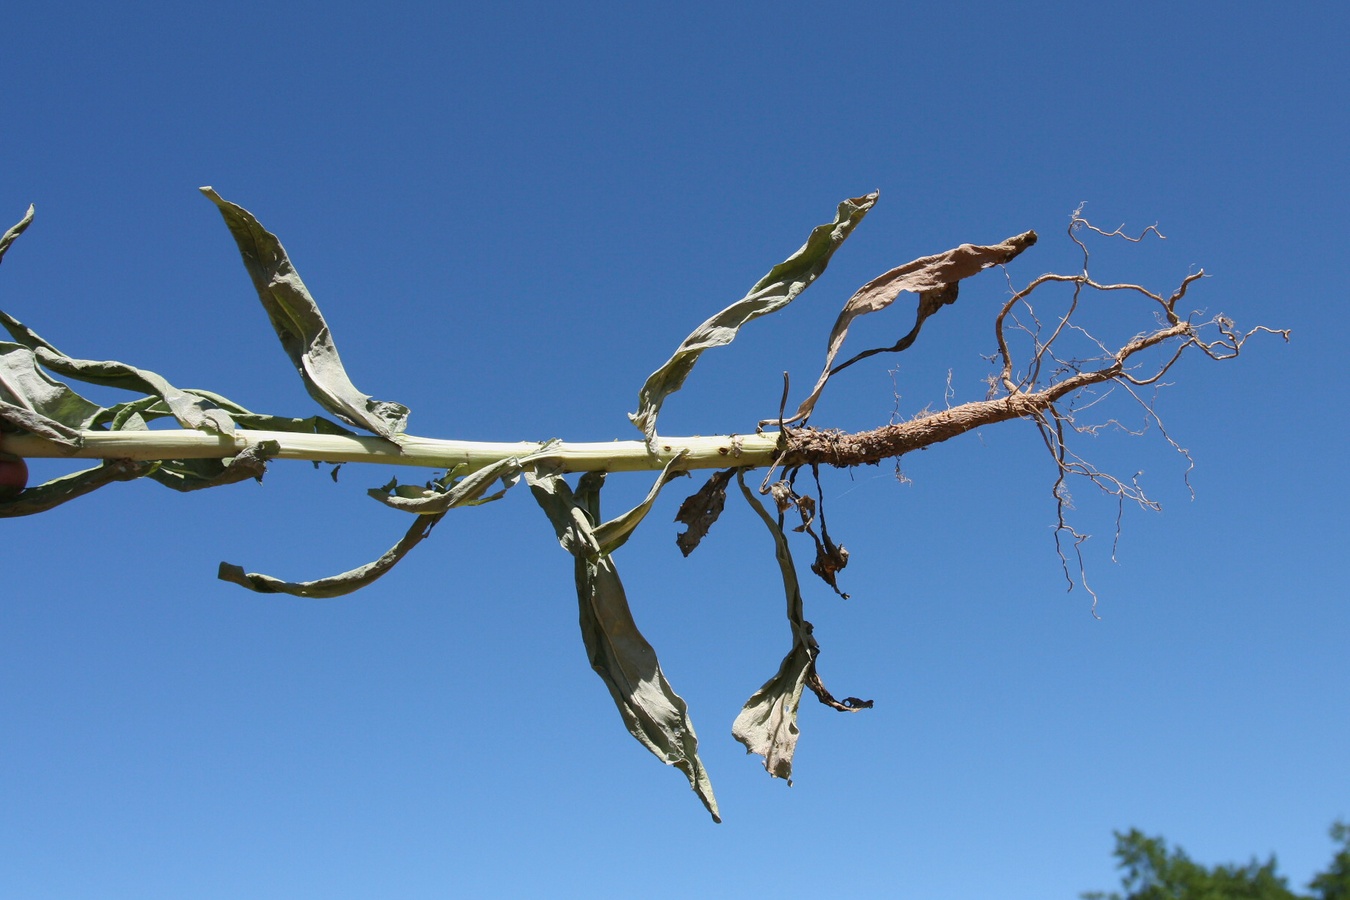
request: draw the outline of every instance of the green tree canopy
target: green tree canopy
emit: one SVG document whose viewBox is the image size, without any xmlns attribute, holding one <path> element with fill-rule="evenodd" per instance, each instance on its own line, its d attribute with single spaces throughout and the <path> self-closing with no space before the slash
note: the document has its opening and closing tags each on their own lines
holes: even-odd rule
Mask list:
<svg viewBox="0 0 1350 900">
<path fill-rule="evenodd" d="M 1227 864 L 1209 868 L 1193 860 L 1179 847 L 1169 848 L 1163 837 L 1150 837 L 1136 829 L 1116 834 L 1115 856 L 1122 873 L 1122 893 L 1087 892 L 1081 895 L 1082 900 L 1350 900 L 1350 824 L 1338 822 L 1330 828 L 1331 839 L 1340 846 L 1326 870 L 1315 875 L 1309 884 L 1310 894 L 1298 894 L 1289 889 L 1287 878 L 1278 873 L 1276 859 L 1273 855 L 1264 863 L 1253 860 L 1245 865 Z"/>
<path fill-rule="evenodd" d="M 1316 875 L 1309 886 L 1317 900 L 1350 900 L 1350 823 L 1336 822 L 1330 830 L 1332 840 L 1341 846 L 1325 871 Z"/>
</svg>

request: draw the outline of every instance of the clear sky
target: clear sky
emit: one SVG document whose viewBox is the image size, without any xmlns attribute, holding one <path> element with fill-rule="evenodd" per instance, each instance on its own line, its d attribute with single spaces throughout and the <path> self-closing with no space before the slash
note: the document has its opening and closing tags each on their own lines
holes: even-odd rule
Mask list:
<svg viewBox="0 0 1350 900">
<path fill-rule="evenodd" d="M 1076 205 L 1106 228 L 1158 225 L 1168 240 L 1102 250 L 1100 275 L 1167 290 L 1202 266 L 1192 305 L 1252 325 L 1292 328 L 1229 363 L 1185 362 L 1157 403 L 1173 437 L 1195 457 L 1190 500 L 1183 461 L 1157 435 L 1081 437 L 1079 451 L 1124 478 L 1137 471 L 1164 511 L 1125 510 L 1117 564 L 1110 560 L 1115 507 L 1074 485 L 1099 620 L 1082 588 L 1067 593 L 1053 545 L 1052 467 L 1033 427 L 1014 421 L 904 459 L 905 485 L 886 466 L 824 477 L 832 533 L 852 551 L 841 600 L 815 579 L 804 583 L 830 689 L 876 700 L 874 710 L 844 716 L 804 699 L 794 786 L 770 779 L 728 732 L 741 703 L 775 670 L 789 642 L 770 539 L 736 497 L 703 548 L 682 560 L 670 522 L 689 481 L 672 487 L 617 560 L 638 619 L 691 710 L 726 822 L 714 826 L 681 779 L 628 738 L 578 638 L 571 562 L 527 493 L 452 514 L 402 566 L 369 590 L 332 602 L 255 595 L 214 579 L 219 560 L 298 580 L 365 563 L 391 545 L 407 523 L 363 495 L 392 471 L 275 463 L 266 481 L 182 496 L 149 482 L 118 485 L 39 517 L 5 520 L 0 625 L 0 896 L 34 898 L 584 896 L 847 896 L 1062 898 L 1114 886 L 1112 829 L 1162 833 L 1207 863 L 1275 854 L 1299 887 L 1331 856 L 1327 825 L 1350 814 L 1350 612 L 1345 593 L 1345 407 L 1346 9 L 1335 4 L 703 4 L 239 4 L 12 4 L 0 29 L 0 230 L 37 204 L 37 221 L 0 266 L 0 305 L 72 356 L 121 359 L 269 413 L 317 413 L 276 343 L 219 215 L 195 190 L 210 183 L 278 233 L 326 313 L 353 379 L 364 391 L 411 406 L 413 433 L 484 440 L 631 438 L 637 387 L 695 325 L 742 294 L 848 197 L 880 189 L 881 201 L 809 292 L 702 362 L 660 420 L 667 434 L 747 431 L 777 407 L 783 369 L 802 387 L 818 373 L 830 322 L 854 288 L 893 265 L 966 242 L 991 243 L 1034 227 L 1042 242 L 1008 267 L 1014 284 L 1078 262 L 1063 231 Z M 856 366 L 831 383 L 812 423 L 860 429 L 946 402 L 982 398 L 1003 274 L 972 280 L 909 353 Z M 856 349 L 895 341 L 906 315 L 896 309 L 856 325 Z M 1111 297 L 1084 311 L 1128 333 L 1153 319 Z M 651 480 L 614 475 L 608 510 L 633 502 Z"/>
</svg>

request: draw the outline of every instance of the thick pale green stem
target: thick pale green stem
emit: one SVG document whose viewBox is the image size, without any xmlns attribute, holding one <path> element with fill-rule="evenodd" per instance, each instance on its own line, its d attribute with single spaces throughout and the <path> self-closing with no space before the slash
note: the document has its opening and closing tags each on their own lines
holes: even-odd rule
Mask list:
<svg viewBox="0 0 1350 900">
<path fill-rule="evenodd" d="M 249 446 L 270 440 L 281 448 L 271 458 L 341 463 L 375 463 L 445 469 L 462 466 L 461 472 L 477 470 L 504 458 L 538 454 L 546 445 L 541 442 L 474 442 L 405 436 L 401 447 L 380 438 L 239 430 L 229 437 L 190 430 L 156 430 L 148 431 L 83 431 L 83 447 L 74 451 L 31 434 L 7 434 L 0 436 L 0 450 L 25 457 L 151 460 L 233 457 Z M 700 469 L 771 465 L 777 454 L 778 432 L 759 434 L 658 438 L 653 454 L 641 440 L 584 443 L 558 442 L 548 448 L 547 458 L 558 460 L 566 471 L 622 471 L 659 470 L 682 450 L 686 452 L 681 468 Z"/>
</svg>

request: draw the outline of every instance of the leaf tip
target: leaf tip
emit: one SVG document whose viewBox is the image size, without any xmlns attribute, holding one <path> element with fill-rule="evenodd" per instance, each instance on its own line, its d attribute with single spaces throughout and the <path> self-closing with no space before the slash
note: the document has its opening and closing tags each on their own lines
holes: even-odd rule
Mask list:
<svg viewBox="0 0 1350 900">
<path fill-rule="evenodd" d="M 230 582 L 246 587 L 253 588 L 243 568 L 237 565 L 222 561 L 219 566 L 217 576 L 219 580 Z"/>
<path fill-rule="evenodd" d="M 227 202 L 214 190 L 213 186 L 199 186 L 199 191 L 208 199 L 218 206 L 224 206 Z"/>
</svg>

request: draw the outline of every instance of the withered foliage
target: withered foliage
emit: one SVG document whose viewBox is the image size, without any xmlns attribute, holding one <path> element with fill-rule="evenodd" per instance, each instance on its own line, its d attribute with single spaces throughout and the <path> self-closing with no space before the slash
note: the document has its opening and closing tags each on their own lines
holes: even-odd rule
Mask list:
<svg viewBox="0 0 1350 900">
<path fill-rule="evenodd" d="M 810 392 L 786 419 L 787 386 L 778 416 L 757 423 L 777 426 L 777 455 L 758 489 L 775 503 L 771 514 L 745 481 L 746 465 L 721 468 L 679 506 L 677 546 L 688 557 L 722 514 L 733 476 L 747 505 L 769 531 L 784 592 L 791 644 L 776 673 L 751 696 L 733 722 L 732 733 L 776 777 L 791 779 L 803 689 L 842 713 L 871 708 L 872 701 L 831 695 L 817 670 L 821 649 L 806 609 L 787 534 L 803 533 L 814 543 L 811 570 L 843 599 L 838 579 L 850 556 L 828 531 L 819 468 L 873 465 L 998 422 L 1024 418 L 1035 425 L 1056 468 L 1050 488 L 1057 514 L 1055 542 L 1071 588 L 1070 551 L 1082 579 L 1081 534 L 1067 522 L 1069 476 L 1078 476 L 1117 499 L 1157 508 L 1135 479 L 1119 479 L 1086 462 L 1070 447 L 1073 434 L 1094 432 L 1118 420 L 1087 422 L 1083 415 L 1114 389 L 1141 408 L 1145 419 L 1183 456 L 1146 396 L 1189 350 L 1216 360 L 1232 359 L 1256 333 L 1289 334 L 1260 326 L 1243 332 L 1224 314 L 1203 317 L 1180 305 L 1203 271 L 1187 274 L 1170 293 L 1155 293 L 1138 284 L 1094 281 L 1085 235 L 1139 242 L 1157 228 L 1133 237 L 1096 228 L 1081 216 L 1081 206 L 1070 218 L 1068 236 L 1082 252 L 1081 272 L 1042 275 L 1008 294 L 995 317 L 995 364 L 986 396 L 871 430 L 851 433 L 809 425 L 828 380 L 867 357 L 910 349 L 928 319 L 957 301 L 961 282 L 991 267 L 1005 267 L 1038 241 L 1032 230 L 991 245 L 966 244 L 892 268 L 859 288 L 845 303 L 828 335 L 824 367 Z M 408 408 L 359 392 L 343 368 L 330 329 L 279 241 L 246 210 L 203 188 L 224 219 L 271 325 L 308 391 L 326 415 L 301 419 L 254 413 L 213 392 L 179 389 L 158 374 L 120 362 L 69 357 L 2 310 L 0 321 L 13 340 L 0 342 L 0 437 L 40 438 L 71 454 L 97 433 L 145 433 L 156 419 L 168 419 L 234 448 L 236 429 L 347 436 L 366 431 L 374 444 L 406 454 Z M 681 451 L 669 459 L 641 504 L 609 521 L 599 513 L 604 472 L 589 472 L 572 483 L 554 442 L 540 442 L 536 452 L 504 453 L 482 467 L 455 468 L 420 485 L 389 483 L 368 493 L 381 504 L 415 517 L 400 541 L 376 560 L 339 574 L 309 581 L 286 581 L 222 562 L 218 577 L 254 591 L 317 598 L 340 597 L 382 578 L 452 511 L 500 499 L 523 477 L 573 565 L 580 626 L 587 654 L 632 736 L 660 759 L 680 770 L 715 821 L 720 816 L 686 704 L 676 693 L 637 624 L 613 557 L 650 511 L 663 485 L 692 466 Z M 786 307 L 824 272 L 833 255 L 878 201 L 876 192 L 842 201 L 833 219 L 811 230 L 804 245 L 756 282 L 743 297 L 699 325 L 642 385 L 632 419 L 644 436 L 652 468 L 660 468 L 657 417 L 664 402 L 680 389 L 704 351 L 732 344 L 743 325 Z M 0 505 L 0 518 L 40 513 L 111 483 L 147 477 L 182 492 L 262 478 L 278 444 L 262 441 L 206 459 L 103 460 L 99 466 L 23 490 Z M 1152 325 L 1118 345 L 1099 339 L 1078 320 L 1091 295 L 1131 298 L 1153 314 Z M 916 301 L 913 324 L 898 340 L 835 363 L 851 328 L 863 316 L 887 308 L 907 293 Z M 133 398 L 107 408 L 81 395 L 54 376 L 129 392 Z M 0 260 L 34 219 L 32 208 L 0 238 Z M 797 477 L 806 468 L 814 478 L 815 497 L 797 491 Z M 1041 303 L 1042 293 L 1065 289 L 1068 301 Z M 739 440 L 732 436 L 720 454 L 739 456 Z"/>
</svg>

